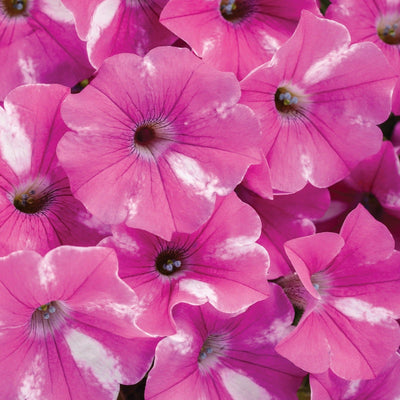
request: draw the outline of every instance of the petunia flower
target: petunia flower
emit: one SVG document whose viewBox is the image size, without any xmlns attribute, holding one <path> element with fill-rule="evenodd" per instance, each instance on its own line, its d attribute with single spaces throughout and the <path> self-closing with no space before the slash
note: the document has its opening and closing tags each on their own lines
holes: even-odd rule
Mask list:
<svg viewBox="0 0 400 400">
<path fill-rule="evenodd" d="M 62 106 L 61 113 L 66 123 L 73 132 L 67 132 L 58 145 L 57 154 L 70 179 L 72 191 L 94 215 L 105 223 L 114 224 L 125 223 L 130 227 L 147 230 L 169 241 L 174 231 L 192 233 L 212 215 L 216 195 L 228 195 L 243 178 L 249 165 L 260 163 L 259 143 L 260 137 L 258 122 L 252 111 L 246 106 L 237 104 L 241 89 L 233 74 L 218 72 L 200 60 L 187 49 L 170 47 L 152 49 L 144 58 L 131 54 L 120 54 L 107 59 L 90 85 L 78 94 L 68 96 Z"/>
<path fill-rule="evenodd" d="M 375 379 L 367 380 L 354 380 L 350 381 L 341 379 L 330 371 L 322 374 L 310 375 L 310 383 L 312 396 L 311 400 L 371 400 L 398 399 L 400 395 L 400 356 L 397 352 L 389 361 L 382 372 Z"/>
<path fill-rule="evenodd" d="M 217 199 L 216 208 L 213 214 L 207 222 L 192 234 L 174 233 L 170 241 L 166 241 L 145 231 L 127 228 L 121 226 L 112 228 L 113 236 L 104 239 L 99 245 L 115 248 L 119 261 L 119 275 L 138 295 L 141 311 L 137 321 L 140 327 L 149 333 L 164 335 L 175 333 L 175 324 L 172 317 L 172 308 L 179 303 L 202 304 L 208 301 L 221 312 L 239 312 L 255 302 L 265 299 L 269 292 L 269 286 L 267 282 L 267 272 L 269 265 L 269 259 L 266 250 L 255 242 L 260 237 L 261 223 L 256 213 L 250 206 L 240 201 L 233 192 L 226 197 Z"/>
<path fill-rule="evenodd" d="M 302 9 L 306 9 L 319 15 L 319 11 L 315 0 L 216 0 L 202 1 L 170 0 L 163 9 L 160 18 L 160 22 L 190 45 L 197 55 L 220 70 L 234 72 L 239 80 L 243 78 L 254 68 L 271 59 L 276 51 L 293 33 L 297 25 Z"/>
<path fill-rule="evenodd" d="M 309 182 L 316 187 L 327 187 L 346 177 L 360 161 L 378 151 L 381 143 L 382 133 L 376 125 L 386 120 L 391 108 L 391 96 L 395 82 L 394 72 L 379 49 L 371 43 L 350 44 L 350 35 L 343 26 L 332 21 L 319 18 L 304 10 L 299 24 L 294 34 L 276 53 L 271 61 L 257 68 L 241 82 L 242 92 L 241 103 L 251 106 L 260 120 L 263 136 L 263 149 L 270 167 L 273 189 L 284 192 L 296 192 Z"/>
<path fill-rule="evenodd" d="M 317 220 L 317 226 L 320 231 L 324 229 L 333 230 L 342 223 L 348 212 L 360 203 L 379 221 L 387 226 L 395 239 L 396 245 L 396 249 L 400 250 L 400 163 L 394 147 L 390 141 L 384 141 L 380 150 L 377 154 L 367 158 L 358 165 L 347 178 L 330 188 L 332 203 L 326 214 L 321 220 Z"/>
<path fill-rule="evenodd" d="M 87 50 L 91 64 L 98 69 L 107 57 L 120 53 L 133 53 L 143 56 L 154 47 L 172 44 L 176 39 L 175 35 L 159 23 L 159 16 L 167 0 L 86 0 L 84 4 L 79 0 L 61 0 L 66 7 L 71 11 L 75 18 L 77 31 L 81 39 L 87 41 Z"/>
<path fill-rule="evenodd" d="M 69 92 L 69 88 L 58 85 L 38 85 L 23 86 L 15 89 L 5 98 L 4 109 L 0 109 L 0 255 L 6 255 L 15 250 L 30 249 L 35 250 L 43 255 L 49 250 L 63 244 L 87 246 L 97 244 L 109 230 L 97 221 L 71 193 L 67 176 L 59 163 L 55 152 L 58 141 L 67 129 L 60 116 L 60 104 Z"/>
<path fill-rule="evenodd" d="M 371 42 L 377 45 L 385 55 L 397 74 L 397 81 L 393 96 L 393 113 L 400 114 L 400 0 L 381 0 L 377 1 L 365 0 L 333 0 L 326 13 L 326 17 L 342 23 L 350 32 L 353 44 L 365 41 Z"/>
<path fill-rule="evenodd" d="M 0 60 L 0 75 L 2 79 L 0 89 L 0 99 L 3 100 L 10 90 L 22 84 L 41 83 L 60 83 L 71 87 L 80 81 L 90 76 L 94 71 L 88 60 L 84 42 L 80 40 L 76 34 L 73 15 L 63 5 L 60 0 L 1 0 L 0 5 Z"/>
<path fill-rule="evenodd" d="M 308 184 L 305 188 L 296 193 L 288 195 L 278 195 L 274 196 L 273 200 L 265 199 L 246 189 L 241 184 L 237 187 L 236 192 L 242 200 L 249 204 L 257 211 L 262 223 L 262 230 L 260 238 L 257 242 L 263 246 L 268 252 L 270 257 L 270 267 L 268 271 L 268 279 L 272 280 L 292 272 L 289 260 L 284 249 L 284 243 L 289 240 L 298 237 L 306 236 L 315 233 L 315 226 L 311 220 L 323 216 L 329 205 L 330 199 L 328 189 L 318 189 Z"/>
<path fill-rule="evenodd" d="M 278 281 L 296 307 L 304 311 L 297 328 L 277 345 L 276 350 L 295 364 L 311 373 L 323 373 L 330 369 L 341 378 L 349 380 L 376 378 L 400 345 L 400 329 L 396 320 L 400 313 L 400 296 L 398 288 L 400 283 L 400 253 L 394 250 L 394 241 L 386 227 L 371 216 L 360 204 L 346 219 L 339 234 L 326 232 L 288 241 L 284 246 L 296 272 Z"/>
<path fill-rule="evenodd" d="M 178 332 L 174 335 L 163 339 L 157 347 L 154 367 L 149 373 L 144 396 L 149 400 L 183 400 L 188 398 L 189 393 L 193 399 L 215 399 L 228 400 L 251 399 L 257 400 L 276 399 L 297 400 L 296 392 L 305 373 L 275 352 L 274 345 L 292 329 L 293 310 L 279 287 L 272 285 L 271 297 L 253 305 L 245 312 L 238 315 L 226 314 L 216 311 L 208 303 L 197 307 L 186 304 L 180 304 L 175 307 L 173 313 L 177 322 Z"/>
<path fill-rule="evenodd" d="M 3 399 L 78 400 L 90 399 L 115 400 L 119 390 L 119 384 L 133 384 L 141 379 L 150 366 L 158 339 L 149 337 L 135 326 L 135 313 L 136 295 L 117 277 L 117 258 L 111 249 L 96 247 L 80 247 L 61 246 L 42 257 L 37 253 L 29 250 L 15 252 L 0 259 L 0 386 Z"/>
</svg>

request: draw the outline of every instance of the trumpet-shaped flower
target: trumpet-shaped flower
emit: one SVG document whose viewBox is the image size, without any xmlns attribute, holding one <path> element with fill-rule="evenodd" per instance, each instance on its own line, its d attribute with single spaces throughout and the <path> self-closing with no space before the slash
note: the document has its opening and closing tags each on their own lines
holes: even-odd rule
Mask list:
<svg viewBox="0 0 400 400">
<path fill-rule="evenodd" d="M 268 254 L 263 247 L 255 243 L 260 236 L 261 224 L 257 215 L 251 207 L 240 201 L 234 193 L 217 200 L 216 209 L 208 221 L 195 232 L 191 234 L 174 233 L 170 242 L 144 231 L 121 226 L 113 228 L 113 236 L 104 239 L 99 245 L 112 247 L 116 250 L 119 261 L 119 276 L 137 293 L 142 311 L 138 317 L 138 325 L 146 331 L 155 334 L 170 334 L 175 332 L 175 324 L 172 317 L 172 308 L 179 303 L 202 304 L 208 301 L 221 312 L 237 312 L 264 298 L 268 295 L 267 271 L 269 266 Z"/>
<path fill-rule="evenodd" d="M 57 154 L 70 179 L 72 191 L 94 215 L 104 222 L 112 224 L 125 223 L 131 227 L 143 229 L 169 240 L 174 231 L 189 233 L 194 231 L 211 216 L 216 196 L 229 194 L 243 178 L 249 165 L 260 163 L 259 143 L 260 135 L 258 122 L 253 112 L 247 106 L 236 104 L 240 96 L 240 87 L 233 74 L 218 72 L 185 49 L 169 47 L 159 47 L 149 52 L 144 58 L 131 54 L 120 54 L 107 59 L 92 82 L 81 93 L 67 97 L 60 111 L 66 123 L 73 131 L 65 134 L 58 145 Z"/>
<path fill-rule="evenodd" d="M 315 226 L 311 220 L 323 216 L 329 205 L 329 191 L 326 189 L 318 189 L 308 185 L 303 189 L 296 193 L 288 195 L 276 195 L 273 200 L 265 199 L 246 189 L 240 185 L 236 190 L 241 199 L 253 207 L 257 212 L 260 217 L 262 224 L 262 232 L 258 243 L 262 245 L 268 252 L 270 257 L 270 267 L 267 278 L 271 280 L 293 272 L 290 266 L 290 262 L 284 250 L 284 243 L 291 239 L 315 233 Z"/>
<path fill-rule="evenodd" d="M 377 1 L 365 0 L 333 0 L 327 11 L 326 16 L 345 25 L 350 32 L 353 43 L 357 43 L 367 41 L 374 43 L 381 49 L 396 72 L 398 77 L 393 96 L 393 113 L 400 114 L 400 0 L 381 0 Z"/>
<path fill-rule="evenodd" d="M 56 145 L 67 129 L 60 116 L 60 104 L 69 92 L 68 88 L 58 85 L 28 85 L 14 89 L 5 99 L 4 109 L 0 109 L 0 255 L 6 255 L 15 250 L 32 249 L 44 254 L 51 249 L 62 244 L 81 245 L 96 245 L 106 234 L 102 227 L 72 195 L 67 177 L 56 156 Z"/>
<path fill-rule="evenodd" d="M 149 374 L 145 394 L 148 400 L 185 400 L 189 393 L 194 393 L 191 398 L 228 400 L 249 399 L 259 400 L 274 399 L 297 400 L 296 392 L 305 373 L 284 358 L 279 356 L 274 349 L 275 344 L 290 331 L 293 317 L 293 310 L 279 287 L 272 285 L 271 297 L 253 305 L 246 311 L 238 315 L 226 314 L 216 311 L 208 303 L 197 307 L 186 304 L 180 304 L 175 307 L 173 313 L 177 323 L 178 332 L 174 335 L 162 340 L 157 347 L 154 367 Z"/>
<path fill-rule="evenodd" d="M 117 260 L 114 252 L 110 249 L 95 247 L 77 247 L 61 246 L 42 257 L 37 253 L 29 250 L 18 251 L 0 259 L 0 386 L 3 399 L 80 400 L 91 398 L 106 400 L 114 400 L 119 392 L 119 384 L 133 384 L 140 380 L 150 366 L 158 339 L 151 338 L 135 326 L 135 313 L 136 295 L 117 277 Z"/>
<path fill-rule="evenodd" d="M 318 221 L 317 225 L 319 230 L 336 229 L 343 221 L 348 212 L 360 203 L 378 220 L 387 226 L 391 232 L 396 242 L 396 249 L 400 250 L 400 165 L 399 160 L 393 145 L 388 141 L 384 141 L 378 153 L 362 161 L 352 172 L 350 176 L 330 188 L 332 203 L 325 217 Z"/>
<path fill-rule="evenodd" d="M 319 11 L 315 0 L 216 0 L 202 1 L 170 0 L 166 5 L 161 14 L 160 21 L 169 29 L 189 44 L 196 54 L 220 70 L 234 72 L 239 80 L 243 78 L 254 68 L 271 59 L 276 51 L 293 33 L 297 25 L 302 9 L 306 9 L 319 15 Z"/>
<path fill-rule="evenodd" d="M 341 378 L 349 380 L 375 378 L 400 346 L 400 329 L 396 319 L 400 314 L 400 296 L 398 288 L 400 283 L 400 253 L 394 250 L 394 241 L 386 227 L 375 219 L 360 205 L 348 215 L 339 234 L 327 232 L 291 240 L 286 243 L 285 247 L 296 273 L 282 278 L 279 282 L 295 306 L 304 311 L 297 328 L 276 346 L 277 351 L 300 367 L 312 373 L 322 373 L 330 369 Z"/>
<path fill-rule="evenodd" d="M 310 383 L 313 400 L 363 400 L 368 399 L 372 400 L 389 399 L 398 399 L 400 395 L 400 356 L 397 352 L 389 361 L 382 372 L 375 379 L 367 380 L 356 380 L 350 381 L 342 379 L 338 377 L 330 371 L 322 374 L 310 375 Z"/>
<path fill-rule="evenodd" d="M 65 6 L 73 13 L 76 23 L 76 27 L 80 38 L 87 42 L 87 50 L 90 62 L 98 69 L 107 57 L 120 53 L 134 53 L 143 57 L 151 49 L 157 46 L 172 44 L 177 38 L 159 22 L 159 16 L 167 0 L 86 0 L 83 6 L 82 0 L 62 0 Z"/>
<path fill-rule="evenodd" d="M 90 64 L 87 56 L 84 42 L 80 40 L 76 34 L 73 15 L 63 5 L 60 0 L 0 0 L 0 7 L 0 74 L 2 78 L 0 88 L 0 99 L 3 100 L 10 90 L 22 84 L 41 83 L 58 83 L 71 86 L 93 74 L 93 68 Z"/>
<path fill-rule="evenodd" d="M 344 178 L 363 159 L 374 154 L 379 150 L 382 134 L 376 125 L 384 121 L 390 113 L 392 92 L 395 84 L 395 74 L 380 50 L 373 43 L 362 43 L 350 45 L 350 35 L 344 27 L 336 22 L 319 18 L 305 10 L 294 34 L 276 53 L 272 60 L 253 71 L 241 82 L 242 94 L 241 102 L 252 107 L 260 119 L 263 138 L 263 149 L 270 167 L 273 189 L 285 192 L 299 191 L 308 182 L 317 187 L 327 187 Z"/>
</svg>

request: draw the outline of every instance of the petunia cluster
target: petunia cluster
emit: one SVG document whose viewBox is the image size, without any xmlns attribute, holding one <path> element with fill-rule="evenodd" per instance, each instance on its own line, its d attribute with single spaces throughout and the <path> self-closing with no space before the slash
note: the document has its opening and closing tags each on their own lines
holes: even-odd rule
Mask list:
<svg viewBox="0 0 400 400">
<path fill-rule="evenodd" d="M 397 400 L 400 395 L 400 124 L 400 0 L 198 0 L 0 0 L 0 323 L 0 398 L 6 400 L 249 400 Z"/>
</svg>

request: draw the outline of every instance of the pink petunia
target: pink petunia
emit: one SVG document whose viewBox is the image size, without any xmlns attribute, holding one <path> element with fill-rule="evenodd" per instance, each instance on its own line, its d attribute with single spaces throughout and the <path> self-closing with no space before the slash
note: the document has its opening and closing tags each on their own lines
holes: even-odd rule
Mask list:
<svg viewBox="0 0 400 400">
<path fill-rule="evenodd" d="M 243 313 L 238 315 L 224 314 L 215 310 L 208 303 L 197 307 L 185 304 L 179 304 L 174 309 L 174 317 L 177 322 L 178 333 L 162 340 L 157 347 L 154 367 L 149 373 L 145 394 L 147 400 L 186 400 L 189 394 L 191 399 L 212 399 L 229 400 L 250 399 L 255 400 L 278 399 L 293 400 L 297 399 L 296 392 L 305 373 L 277 354 L 274 348 L 275 344 L 290 331 L 293 317 L 293 310 L 279 287 L 272 285 L 271 297 L 255 304 Z"/>
<path fill-rule="evenodd" d="M 289 195 L 276 195 L 273 200 L 264 199 L 240 186 L 235 190 L 241 199 L 253 207 L 257 212 L 261 219 L 262 225 L 262 232 L 258 243 L 262 245 L 268 252 L 270 257 L 270 268 L 268 272 L 268 279 L 272 280 L 292 272 L 289 261 L 284 250 L 284 243 L 289 240 L 298 237 L 309 235 L 315 233 L 315 226 L 311 220 L 322 216 L 328 208 L 330 200 L 328 189 L 318 189 L 308 185 L 299 192 Z"/>
<path fill-rule="evenodd" d="M 0 100 L 4 99 L 10 90 L 22 84 L 41 83 L 60 83 L 71 87 L 80 81 L 90 76 L 94 71 L 88 60 L 84 42 L 80 40 L 76 34 L 73 15 L 64 7 L 60 0 L 3 0 L 0 9 L 0 76 L 2 77 L 0 89 Z"/>
<path fill-rule="evenodd" d="M 293 33 L 299 20 L 302 9 L 306 9 L 319 15 L 319 11 L 315 0 L 216 0 L 202 1 L 170 0 L 161 13 L 160 20 L 165 26 L 189 44 L 197 55 L 220 70 L 234 72 L 239 80 L 243 78 L 254 68 L 271 59 L 276 51 Z"/>
<path fill-rule="evenodd" d="M 252 111 L 246 106 L 237 104 L 241 89 L 233 74 L 218 72 L 200 60 L 186 49 L 170 47 L 152 49 L 144 58 L 131 54 L 122 54 L 111 57 L 105 62 L 92 82 L 80 94 L 67 96 L 61 111 L 66 124 L 75 132 L 68 132 L 60 141 L 57 154 L 70 179 L 73 194 L 99 219 L 110 224 L 126 223 L 130 227 L 143 229 L 169 240 L 174 231 L 189 233 L 199 228 L 212 214 L 216 195 L 228 195 L 243 178 L 249 165 L 260 163 L 259 143 L 260 137 L 258 122 Z"/>
<path fill-rule="evenodd" d="M 358 43 L 366 41 L 374 43 L 381 49 L 396 72 L 397 74 L 397 81 L 393 96 L 393 113 L 400 114 L 400 0 L 380 0 L 376 1 L 366 0 L 333 0 L 326 13 L 326 17 L 330 18 L 345 25 L 350 32 L 353 43 Z"/>
<path fill-rule="evenodd" d="M 277 345 L 276 350 L 298 366 L 312 373 L 322 373 L 330 369 L 341 378 L 349 380 L 375 378 L 400 346 L 400 329 L 396 319 L 400 313 L 400 296 L 398 288 L 400 283 L 400 253 L 394 250 L 394 241 L 386 227 L 377 221 L 360 205 L 348 215 L 339 234 L 327 232 L 291 240 L 286 243 L 285 247 L 296 273 L 282 278 L 279 282 L 295 306 L 304 311 L 297 328 Z"/>
<path fill-rule="evenodd" d="M 177 37 L 159 23 L 159 16 L 167 0 L 86 0 L 83 6 L 82 0 L 61 0 L 64 4 L 73 14 L 76 21 L 76 26 L 79 36 L 87 42 L 87 50 L 91 64 L 98 69 L 107 57 L 120 53 L 134 53 L 143 57 L 148 51 L 157 46 L 173 44 Z"/>
<path fill-rule="evenodd" d="M 202 304 L 208 301 L 221 312 L 237 312 L 260 300 L 265 299 L 269 292 L 269 286 L 267 282 L 267 272 L 269 265 L 268 255 L 263 247 L 255 243 L 260 236 L 261 224 L 256 212 L 249 206 L 240 201 L 234 193 L 226 197 L 217 199 L 216 208 L 209 220 L 195 232 L 191 234 L 174 233 L 170 241 L 166 241 L 145 231 L 127 228 L 121 226 L 113 228 L 113 235 L 98 244 L 116 249 L 119 261 L 119 276 L 137 293 L 142 311 L 138 317 L 138 325 L 146 331 L 155 334 L 171 334 L 175 332 L 175 324 L 172 317 L 172 308 L 179 303 Z"/>
<path fill-rule="evenodd" d="M 312 395 L 311 399 L 316 400 L 394 400 L 399 398 L 400 394 L 400 356 L 397 352 L 389 361 L 382 372 L 374 379 L 368 380 L 351 380 L 353 381 L 344 380 L 336 376 L 330 371 L 320 374 L 310 376 L 310 383 Z"/>
<path fill-rule="evenodd" d="M 135 326 L 135 313 L 136 295 L 117 277 L 117 258 L 111 249 L 96 247 L 77 247 L 61 246 L 42 257 L 37 253 L 29 250 L 16 252 L 0 259 L 0 386 L 3 399 L 80 400 L 92 399 L 115 400 L 119 390 L 119 384 L 134 384 L 142 378 L 150 366 L 158 339 L 151 338 Z"/>
<path fill-rule="evenodd" d="M 384 141 L 378 153 L 362 161 L 352 172 L 350 176 L 330 188 L 332 203 L 326 214 L 321 220 L 317 221 L 318 230 L 335 230 L 343 221 L 348 212 L 360 203 L 379 221 L 385 224 L 391 232 L 396 242 L 396 249 L 400 250 L 400 163 L 394 148 L 390 141 Z"/>
<path fill-rule="evenodd" d="M 272 187 L 276 190 L 286 192 L 297 192 L 309 182 L 316 187 L 327 187 L 344 178 L 363 159 L 377 152 L 380 146 L 382 133 L 376 125 L 386 119 L 391 110 L 391 96 L 395 82 L 394 72 L 379 49 L 371 43 L 361 43 L 350 46 L 350 35 L 344 27 L 336 22 L 319 18 L 304 10 L 299 24 L 294 34 L 277 52 L 270 62 L 262 65 L 247 76 L 241 83 L 242 91 L 241 103 L 251 106 L 260 120 L 263 133 L 263 149 L 271 170 Z"/>
<path fill-rule="evenodd" d="M 0 109 L 0 255 L 6 255 L 15 250 L 32 249 L 43 255 L 49 250 L 63 244 L 87 246 L 96 244 L 104 237 L 107 230 L 89 214 L 82 204 L 73 197 L 66 174 L 59 164 L 55 151 L 58 141 L 67 129 L 60 116 L 60 104 L 69 92 L 68 88 L 58 85 L 37 85 L 24 86 L 14 89 L 5 99 L 4 109 Z"/>
</svg>

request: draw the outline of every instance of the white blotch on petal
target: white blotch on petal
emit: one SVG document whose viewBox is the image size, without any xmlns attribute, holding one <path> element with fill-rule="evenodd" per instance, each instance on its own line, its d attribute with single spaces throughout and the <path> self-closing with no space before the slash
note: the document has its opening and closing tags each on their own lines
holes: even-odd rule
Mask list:
<svg viewBox="0 0 400 400">
<path fill-rule="evenodd" d="M 113 302 L 113 300 L 104 298 L 100 300 L 99 299 L 94 302 L 85 302 L 85 304 L 80 306 L 85 310 L 89 312 L 87 313 L 96 314 L 96 310 L 109 314 L 111 320 L 113 315 L 113 317 L 121 320 L 128 319 L 133 325 L 137 316 L 136 312 L 134 307 L 137 302 L 134 298 L 130 305 Z M 132 292 L 132 297 L 135 297 L 133 293 Z"/>
<path fill-rule="evenodd" d="M 272 324 L 266 329 L 258 333 L 257 335 L 253 335 L 247 339 L 246 339 L 245 343 L 251 346 L 255 344 L 262 345 L 268 343 L 275 345 L 278 343 L 292 331 L 291 325 L 293 318 L 289 313 L 285 318 L 279 319 L 274 320 Z"/>
<path fill-rule="evenodd" d="M 54 266 L 45 259 L 41 259 L 43 260 L 39 263 L 38 270 L 39 277 L 40 283 L 43 287 L 47 289 L 50 282 L 54 282 L 56 278 L 54 272 L 53 267 Z"/>
<path fill-rule="evenodd" d="M 390 191 L 386 194 L 385 199 L 385 206 L 394 207 L 400 207 L 400 193 Z"/>
<path fill-rule="evenodd" d="M 176 334 L 171 336 L 167 339 L 168 346 L 172 347 L 175 351 L 183 355 L 188 354 L 193 352 L 192 343 L 193 345 L 193 337 L 184 333 L 185 332 L 180 332 Z"/>
<path fill-rule="evenodd" d="M 31 164 L 32 149 L 31 142 L 24 129 L 20 124 L 17 118 L 18 114 L 12 105 L 7 105 L 8 114 L 0 109 L 0 149 L 2 157 L 16 174 L 16 175 L 20 175 L 30 170 Z"/>
<path fill-rule="evenodd" d="M 129 198 L 127 202 L 128 218 L 130 220 L 134 218 L 137 215 L 138 211 L 138 205 L 136 201 L 134 199 L 130 198 Z"/>
<path fill-rule="evenodd" d="M 215 39 L 209 38 L 203 41 L 203 43 L 202 50 L 200 56 L 204 57 L 208 52 L 212 51 L 215 46 Z"/>
<path fill-rule="evenodd" d="M 98 341 L 76 330 L 72 329 L 66 333 L 65 338 L 71 351 L 71 354 L 75 361 L 78 367 L 93 375 L 94 377 L 104 389 L 109 391 L 113 394 L 115 393 L 119 382 L 123 382 L 126 381 L 122 372 L 122 368 L 117 359 L 113 354 Z"/>
<path fill-rule="evenodd" d="M 111 23 L 117 11 L 120 4 L 120 0 L 106 0 L 99 4 L 94 13 L 91 22 L 90 28 L 86 39 L 88 43 L 87 44 L 87 48 L 89 55 L 92 53 L 93 48 L 97 42 L 103 32 Z"/>
<path fill-rule="evenodd" d="M 22 75 L 24 85 L 25 84 L 29 84 L 36 83 L 38 80 L 36 72 L 36 67 L 32 59 L 31 58 L 27 58 L 26 59 L 24 55 L 20 55 L 22 56 L 18 59 L 18 64 L 19 70 Z"/>
<path fill-rule="evenodd" d="M 253 242 L 258 238 L 253 236 L 241 236 L 232 238 L 228 238 L 217 246 L 212 253 L 212 259 L 228 260 L 236 258 L 245 256 L 253 252 L 256 247 L 259 247 Z"/>
<path fill-rule="evenodd" d="M 319 60 L 313 63 L 309 69 L 304 73 L 303 81 L 305 85 L 312 85 L 325 80 L 331 75 L 335 68 L 339 66 L 343 62 L 344 58 L 348 57 L 352 51 L 347 44 L 337 50 L 333 50 Z"/>
<path fill-rule="evenodd" d="M 208 300 L 213 303 L 217 303 L 218 298 L 215 292 L 207 283 L 200 281 L 189 279 L 181 279 L 179 282 L 179 289 L 187 292 L 201 300 Z"/>
<path fill-rule="evenodd" d="M 266 390 L 251 379 L 243 374 L 229 369 L 222 369 L 220 372 L 221 379 L 226 389 L 232 397 L 233 400 L 241 400 L 245 399 L 260 400 L 271 400 L 274 398 Z"/>
<path fill-rule="evenodd" d="M 124 232 L 119 232 L 115 234 L 114 233 L 114 237 L 117 242 L 118 248 L 126 252 L 127 253 L 134 253 L 140 251 L 139 246 L 135 240 L 128 234 Z"/>
<path fill-rule="evenodd" d="M 73 15 L 63 4 L 60 0 L 41 0 L 40 5 L 41 3 L 41 11 L 45 14 L 50 18 L 55 21 L 63 23 L 74 24 L 74 19 Z"/>
<path fill-rule="evenodd" d="M 151 76 L 155 75 L 156 71 L 156 69 L 155 65 L 151 62 L 149 58 L 144 58 L 142 62 L 142 67 L 143 65 L 142 71 L 140 75 L 143 79 L 144 78 L 147 76 Z"/>
<path fill-rule="evenodd" d="M 182 154 L 176 153 L 170 153 L 167 157 L 168 162 L 177 178 L 184 184 L 189 187 L 196 195 L 201 195 L 211 201 L 216 193 L 221 196 L 226 195 L 230 192 L 230 188 L 223 187 L 221 183 L 217 177 L 210 173 L 206 173 L 201 167 L 197 161 Z"/>
<path fill-rule="evenodd" d="M 395 316 L 393 312 L 382 307 L 375 307 L 371 304 L 365 301 L 359 299 L 353 298 L 342 298 L 334 301 L 334 306 L 341 312 L 347 316 L 354 319 L 358 321 L 364 321 L 369 323 L 373 325 L 391 322 L 394 320 Z"/>
<path fill-rule="evenodd" d="M 300 162 L 302 166 L 302 177 L 308 180 L 311 176 L 313 172 L 313 165 L 309 156 L 305 154 L 302 154 L 300 158 Z"/>
<path fill-rule="evenodd" d="M 18 400 L 42 400 L 47 393 L 42 393 L 42 389 L 46 388 L 48 386 L 49 380 L 48 376 L 44 375 L 44 366 L 47 366 L 47 360 L 43 360 L 42 354 L 37 354 L 34 359 L 30 367 L 28 368 L 19 385 Z"/>
<path fill-rule="evenodd" d="M 353 380 L 355 381 L 350 381 L 350 382 L 346 391 L 343 396 L 343 400 L 350 400 L 354 399 L 359 389 L 359 387 L 362 381 L 360 380 Z"/>
<path fill-rule="evenodd" d="M 261 45 L 266 51 L 275 53 L 281 46 L 283 44 L 275 38 L 264 31 L 261 31 L 257 33 L 261 39 Z"/>
</svg>

